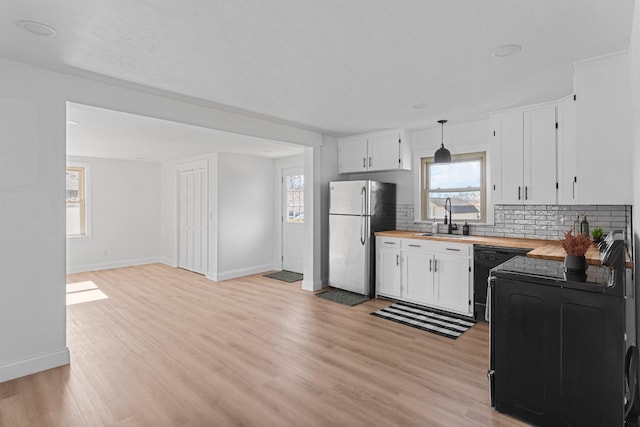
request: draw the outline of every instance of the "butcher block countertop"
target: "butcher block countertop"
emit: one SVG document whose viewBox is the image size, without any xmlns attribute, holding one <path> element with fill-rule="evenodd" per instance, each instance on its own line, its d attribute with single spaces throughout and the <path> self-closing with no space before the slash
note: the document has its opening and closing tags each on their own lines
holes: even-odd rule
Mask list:
<svg viewBox="0 0 640 427">
<path fill-rule="evenodd" d="M 483 245 L 501 247 L 506 247 L 532 249 L 527 254 L 528 257 L 559 261 L 563 261 L 566 254 L 559 240 L 544 240 L 501 237 L 478 236 L 468 235 L 470 236 L 454 235 L 458 237 L 450 237 L 446 235 L 440 234 L 429 236 L 420 236 L 421 232 L 393 230 L 389 231 L 376 232 L 375 235 L 381 237 L 407 238 L 425 240 L 444 241 Z M 587 252 L 585 256 L 588 264 L 595 265 L 601 265 L 599 253 L 595 244 Z M 633 269 L 633 264 L 627 254 L 626 266 Z"/>
</svg>

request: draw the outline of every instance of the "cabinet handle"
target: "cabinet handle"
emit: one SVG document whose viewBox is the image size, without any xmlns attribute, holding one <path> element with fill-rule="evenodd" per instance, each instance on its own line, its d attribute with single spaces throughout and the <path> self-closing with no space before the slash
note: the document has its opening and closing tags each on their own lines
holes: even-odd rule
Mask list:
<svg viewBox="0 0 640 427">
<path fill-rule="evenodd" d="M 399 254 L 397 254 L 396 257 L 396 266 L 399 266 Z"/>
<path fill-rule="evenodd" d="M 518 186 L 518 200 L 521 200 L 521 186 Z"/>
<path fill-rule="evenodd" d="M 528 186 L 525 186 L 525 200 L 528 200 Z"/>
<path fill-rule="evenodd" d="M 370 168 L 372 165 L 372 157 L 369 157 L 369 159 L 368 164 Z"/>
<path fill-rule="evenodd" d="M 429 272 L 433 271 L 432 270 L 432 261 L 434 260 L 430 259 L 429 262 Z"/>
<path fill-rule="evenodd" d="M 421 245 L 411 244 L 407 245 L 410 247 L 417 247 L 417 248 L 421 247 Z"/>
<path fill-rule="evenodd" d="M 363 166 L 361 167 L 366 168 L 366 158 L 363 158 Z"/>
<path fill-rule="evenodd" d="M 432 271 L 437 272 L 437 259 L 435 259 L 434 262 L 434 270 Z"/>
<path fill-rule="evenodd" d="M 452 248 L 446 248 L 447 251 L 455 251 L 460 252 L 460 249 Z"/>
<path fill-rule="evenodd" d="M 575 199 L 575 186 L 577 182 L 577 178 L 578 177 L 574 176 L 574 179 L 572 183 L 572 199 Z"/>
<path fill-rule="evenodd" d="M 396 242 L 384 241 L 383 243 L 385 244 L 396 245 Z"/>
</svg>

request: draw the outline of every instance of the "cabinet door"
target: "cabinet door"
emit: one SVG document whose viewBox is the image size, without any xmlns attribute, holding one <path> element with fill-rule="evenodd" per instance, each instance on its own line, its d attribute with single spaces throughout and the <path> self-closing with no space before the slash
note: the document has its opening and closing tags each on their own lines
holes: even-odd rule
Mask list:
<svg viewBox="0 0 640 427">
<path fill-rule="evenodd" d="M 368 159 L 367 159 L 369 171 L 391 170 L 400 168 L 400 132 L 393 132 L 386 134 L 378 134 L 370 135 L 368 139 Z"/>
<path fill-rule="evenodd" d="M 403 298 L 416 303 L 430 305 L 434 303 L 434 259 L 433 254 L 424 251 L 405 249 L 403 253 L 404 272 L 403 276 L 404 280 L 403 287 Z"/>
<path fill-rule="evenodd" d="M 472 315 L 471 292 L 471 285 L 470 258 L 459 256 L 441 254 L 443 255 L 437 255 L 434 261 L 435 279 L 435 304 L 440 307 L 447 310 L 463 314 Z"/>
<path fill-rule="evenodd" d="M 358 172 L 368 171 L 367 139 L 365 138 L 358 139 L 340 140 L 339 143 L 339 173 Z"/>
<path fill-rule="evenodd" d="M 490 184 L 491 203 L 496 204 L 502 204 L 502 185 L 501 146 L 501 121 L 499 116 L 492 115 L 490 118 L 490 161 Z"/>
<path fill-rule="evenodd" d="M 495 122 L 498 128 L 496 132 L 498 136 L 501 154 L 500 161 L 500 193 L 499 198 L 503 204 L 519 204 L 523 203 L 523 187 L 522 189 L 524 159 L 523 142 L 523 112 L 511 112 L 502 114 L 495 116 Z"/>
<path fill-rule="evenodd" d="M 558 204 L 576 204 L 578 195 L 577 192 L 578 158 L 578 147 L 576 131 L 576 102 L 571 98 L 560 102 L 557 107 L 558 129 L 557 151 L 558 173 Z"/>
<path fill-rule="evenodd" d="M 575 78 L 577 118 L 577 136 L 579 144 L 577 185 L 580 189 L 577 204 L 633 204 L 632 172 L 635 165 L 632 159 L 632 120 L 629 84 L 629 59 L 627 54 L 609 56 L 601 59 L 581 62 L 575 65 Z"/>
<path fill-rule="evenodd" d="M 398 248 L 382 246 L 378 245 L 377 284 L 377 294 L 397 298 L 401 298 L 401 252 Z"/>
<path fill-rule="evenodd" d="M 556 204 L 556 198 L 556 115 L 555 106 L 551 105 L 523 112 L 524 130 L 524 137 L 523 144 L 524 150 L 523 187 L 522 196 L 525 204 Z"/>
</svg>

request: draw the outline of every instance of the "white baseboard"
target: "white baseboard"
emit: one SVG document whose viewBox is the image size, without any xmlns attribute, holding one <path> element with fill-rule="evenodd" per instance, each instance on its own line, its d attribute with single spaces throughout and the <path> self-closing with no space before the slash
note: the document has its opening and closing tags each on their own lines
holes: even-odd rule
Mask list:
<svg viewBox="0 0 640 427">
<path fill-rule="evenodd" d="M 263 264 L 265 265 L 256 266 L 228 271 L 216 274 L 211 273 L 207 273 L 206 277 L 210 280 L 217 281 L 221 281 L 255 274 L 259 273 L 279 269 L 273 264 Z"/>
<path fill-rule="evenodd" d="M 57 352 L 39 356 L 32 358 L 11 363 L 6 365 L 0 366 L 0 383 L 35 373 L 61 366 L 66 365 L 70 363 L 70 357 L 69 348 L 64 348 L 66 349 Z"/>
<path fill-rule="evenodd" d="M 159 262 L 171 267 L 177 268 L 178 267 L 177 260 L 169 258 L 163 257 L 162 256 L 159 260 Z"/>
<path fill-rule="evenodd" d="M 114 261 L 102 263 L 79 265 L 67 265 L 67 274 L 109 269 L 126 267 L 157 263 L 164 263 L 164 258 L 152 257 L 150 258 L 144 258 L 125 260 Z"/>
</svg>

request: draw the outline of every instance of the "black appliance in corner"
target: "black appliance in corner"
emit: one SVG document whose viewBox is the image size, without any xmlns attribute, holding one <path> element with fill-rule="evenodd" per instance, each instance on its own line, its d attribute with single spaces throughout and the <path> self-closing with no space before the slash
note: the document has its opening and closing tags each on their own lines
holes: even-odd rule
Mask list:
<svg viewBox="0 0 640 427">
<path fill-rule="evenodd" d="M 623 426 L 633 403 L 637 401 L 634 371 L 637 367 L 637 352 L 635 348 L 635 290 L 632 282 L 626 282 L 624 241 L 611 236 L 600 248 L 603 266 L 589 265 L 585 281 L 568 280 L 562 262 L 522 257 L 517 257 L 491 270 L 489 300 L 491 353 L 489 375 L 492 405 L 498 410 L 539 426 Z"/>
<path fill-rule="evenodd" d="M 474 316 L 475 320 L 485 320 L 485 313 L 487 298 L 487 282 L 490 270 L 495 267 L 511 259 L 516 256 L 523 256 L 532 249 L 527 249 L 500 247 L 480 245 L 474 245 Z"/>
</svg>

